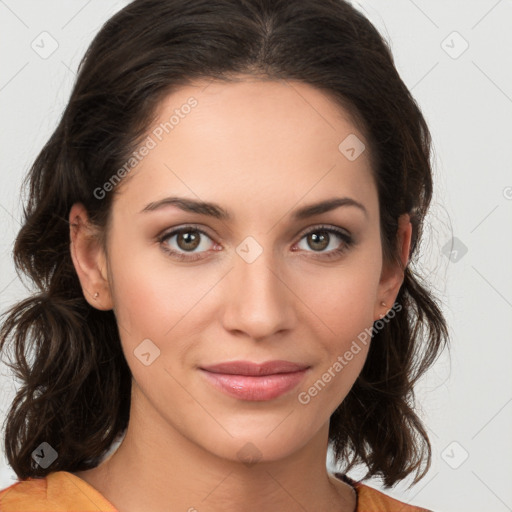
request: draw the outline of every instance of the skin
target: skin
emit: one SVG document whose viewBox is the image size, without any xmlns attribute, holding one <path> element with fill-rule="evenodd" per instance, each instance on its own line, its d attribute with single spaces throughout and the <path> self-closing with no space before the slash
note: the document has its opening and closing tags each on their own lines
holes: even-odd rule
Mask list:
<svg viewBox="0 0 512 512">
<path fill-rule="evenodd" d="M 300 82 L 246 79 L 233 83 L 201 82 L 175 91 L 162 102 L 155 125 L 165 121 L 192 96 L 199 102 L 144 158 L 117 189 L 107 239 L 107 253 L 103 252 L 83 206 L 77 202 L 69 212 L 72 258 L 86 298 L 94 308 L 115 311 L 125 355 L 133 375 L 131 415 L 126 437 L 118 450 L 97 468 L 75 474 L 87 481 L 123 512 L 142 510 L 253 511 L 355 511 L 353 488 L 329 475 L 325 466 L 330 416 L 350 390 L 365 362 L 368 344 L 306 405 L 298 402 L 298 393 L 309 389 L 365 329 L 392 307 L 404 277 L 399 265 L 383 262 L 379 225 L 378 194 L 370 166 L 368 147 L 355 161 L 348 160 L 337 147 L 350 133 L 365 141 L 346 111 L 317 89 Z M 270 401 L 246 401 L 228 396 L 209 385 L 197 367 L 232 360 L 266 361 L 280 359 L 311 365 L 298 387 Z M 141 213 L 147 204 L 172 195 L 216 203 L 233 214 L 230 221 L 182 211 L 176 205 Z M 194 262 L 181 261 L 162 251 L 164 245 L 187 255 L 187 244 L 174 235 L 159 243 L 158 235 L 191 223 L 206 231 L 200 246 L 192 251 L 201 258 Z M 325 249 L 308 241 L 307 233 L 322 224 L 347 230 L 356 242 L 331 260 L 324 256 L 345 243 L 333 233 Z M 362 203 L 367 213 L 354 206 L 345 206 L 298 221 L 291 218 L 296 208 L 343 195 Z M 411 235 L 409 216 L 400 217 L 397 242 L 403 265 L 407 265 Z M 143 339 L 151 339 L 161 354 L 147 367 L 133 353 Z M 235 251 L 249 235 L 262 247 L 262 253 L 250 264 Z M 237 453 L 251 442 L 257 463 L 246 465 Z"/>
</svg>

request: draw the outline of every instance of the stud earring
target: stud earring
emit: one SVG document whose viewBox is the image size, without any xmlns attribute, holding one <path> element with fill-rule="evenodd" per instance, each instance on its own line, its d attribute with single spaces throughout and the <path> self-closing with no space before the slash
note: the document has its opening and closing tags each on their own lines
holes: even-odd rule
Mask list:
<svg viewBox="0 0 512 512">
<path fill-rule="evenodd" d="M 381 301 L 380 305 L 384 307 L 386 307 L 386 303 L 383 301 Z M 382 319 L 387 313 L 387 312 L 384 314 L 379 315 L 379 318 Z"/>
<path fill-rule="evenodd" d="M 99 295 L 99 294 L 97 291 L 94 295 L 94 299 L 97 299 Z"/>
</svg>

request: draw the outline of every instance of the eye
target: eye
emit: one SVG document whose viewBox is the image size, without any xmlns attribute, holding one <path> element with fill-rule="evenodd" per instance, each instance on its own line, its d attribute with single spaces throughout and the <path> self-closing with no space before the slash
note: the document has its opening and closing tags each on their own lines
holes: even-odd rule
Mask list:
<svg viewBox="0 0 512 512">
<path fill-rule="evenodd" d="M 163 251 L 175 258 L 185 261 L 195 261 L 207 256 L 201 256 L 214 246 L 214 250 L 221 250 L 204 230 L 192 225 L 188 225 L 168 232 L 159 237 L 158 240 Z M 317 226 L 303 235 L 297 245 L 303 251 L 317 253 L 319 258 L 332 258 L 340 255 L 349 249 L 354 242 L 349 233 L 341 229 L 330 226 Z M 310 247 L 312 251 L 305 247 L 300 247 L 302 240 L 305 240 L 305 244 Z M 291 248 L 294 252 L 298 249 Z"/>
<path fill-rule="evenodd" d="M 213 242 L 206 232 L 194 226 L 185 226 L 178 229 L 173 230 L 162 235 L 158 240 L 161 246 L 164 251 L 179 259 L 193 261 L 202 257 L 199 253 L 207 252 L 208 248 Z M 205 239 L 210 241 L 209 243 Z"/>
<path fill-rule="evenodd" d="M 330 226 L 317 226 L 303 235 L 298 245 L 300 249 L 310 252 L 319 253 L 319 256 L 330 258 L 341 254 L 350 248 L 354 244 L 352 237 L 346 231 Z M 305 242 L 301 248 L 300 246 L 303 239 Z M 308 246 L 314 251 L 309 251 L 307 247 Z"/>
</svg>

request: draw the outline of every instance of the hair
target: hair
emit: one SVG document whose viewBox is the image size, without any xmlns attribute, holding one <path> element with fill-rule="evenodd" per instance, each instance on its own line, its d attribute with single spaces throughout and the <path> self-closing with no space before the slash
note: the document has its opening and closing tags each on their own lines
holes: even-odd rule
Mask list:
<svg viewBox="0 0 512 512">
<path fill-rule="evenodd" d="M 107 182 L 140 144 L 166 95 L 201 78 L 232 82 L 238 74 L 272 80 L 299 80 L 323 91 L 360 121 L 372 152 L 372 169 L 378 191 L 383 258 L 398 261 L 397 234 L 399 215 L 409 213 L 413 229 L 409 263 L 403 268 L 404 278 L 396 301 L 402 306 L 391 322 L 374 332 L 365 364 L 352 389 L 330 418 L 329 440 L 338 463 L 344 463 L 346 472 L 360 463 L 367 467 L 366 477 L 381 477 L 386 488 L 416 472 L 415 483 L 426 474 L 431 463 L 431 447 L 427 433 L 414 408 L 414 385 L 439 356 L 448 341 L 447 324 L 431 290 L 412 266 L 416 260 L 424 219 L 432 199 L 431 135 L 419 107 L 396 70 L 389 46 L 368 19 L 344 0 L 135 0 L 108 20 L 95 37 L 79 65 L 77 78 L 67 105 L 56 128 L 29 170 L 24 182 L 29 196 L 23 207 L 23 224 L 15 241 L 13 255 L 17 273 L 27 274 L 37 290 L 29 297 L 8 308 L 0 332 L 0 349 L 11 354 L 9 364 L 20 384 L 5 423 L 5 449 L 8 461 L 20 479 L 40 477 L 57 470 L 80 471 L 97 466 L 116 440 L 125 432 L 129 419 L 132 376 L 122 350 L 114 312 L 96 310 L 86 301 L 70 255 L 69 214 L 71 206 L 78 201 L 86 207 L 91 223 L 101 231 L 104 250 L 114 192 L 98 199 L 93 191 Z M 36 464 L 30 455 L 42 441 L 49 443 L 59 455 L 48 469 Z"/>
</svg>

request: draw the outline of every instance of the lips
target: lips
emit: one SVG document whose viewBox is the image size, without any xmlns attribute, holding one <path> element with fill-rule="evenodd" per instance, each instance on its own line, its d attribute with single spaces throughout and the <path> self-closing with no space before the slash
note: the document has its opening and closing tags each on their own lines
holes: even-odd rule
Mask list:
<svg viewBox="0 0 512 512">
<path fill-rule="evenodd" d="M 244 400 L 253 401 L 271 400 L 284 394 L 297 386 L 304 377 L 310 366 L 286 361 L 277 360 L 263 363 L 256 363 L 245 361 L 226 362 L 200 368 L 207 381 L 217 389 L 233 397 Z"/>
<path fill-rule="evenodd" d="M 286 361 L 278 360 L 261 363 L 256 363 L 245 361 L 237 361 L 221 363 L 216 365 L 201 367 L 205 370 L 214 373 L 218 373 L 236 375 L 257 376 L 261 376 L 282 373 L 288 373 L 300 371 L 305 369 L 309 366 Z"/>
</svg>

